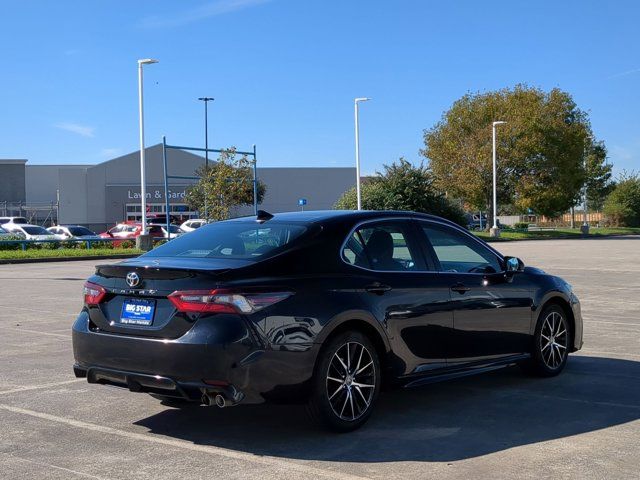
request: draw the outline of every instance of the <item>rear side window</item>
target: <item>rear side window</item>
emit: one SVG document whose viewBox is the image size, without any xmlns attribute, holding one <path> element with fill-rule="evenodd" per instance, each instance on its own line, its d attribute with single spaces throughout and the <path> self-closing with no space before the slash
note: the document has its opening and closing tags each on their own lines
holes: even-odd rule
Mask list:
<svg viewBox="0 0 640 480">
<path fill-rule="evenodd" d="M 416 260 L 418 256 L 408 241 L 408 234 L 404 223 L 396 222 L 385 222 L 381 223 L 364 225 L 356 230 L 346 242 L 342 252 L 343 260 L 350 264 L 378 271 L 404 271 L 417 270 Z"/>
<path fill-rule="evenodd" d="M 262 224 L 243 222 L 220 222 L 212 224 L 208 224 L 186 235 L 181 236 L 149 252 L 144 256 L 159 257 L 180 257 L 223 258 L 251 260 L 273 255 L 285 250 L 290 247 L 291 243 L 306 231 L 306 226 L 297 224 L 266 223 Z"/>
</svg>

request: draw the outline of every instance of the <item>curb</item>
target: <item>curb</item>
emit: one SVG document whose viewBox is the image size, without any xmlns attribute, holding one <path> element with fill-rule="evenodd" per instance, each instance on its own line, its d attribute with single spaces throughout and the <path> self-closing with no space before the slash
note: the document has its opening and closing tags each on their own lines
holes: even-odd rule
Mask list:
<svg viewBox="0 0 640 480">
<path fill-rule="evenodd" d="M 95 260 L 112 259 L 121 259 L 134 258 L 139 256 L 142 254 L 121 254 L 119 255 L 102 255 L 88 256 L 66 257 L 55 257 L 33 258 L 9 259 L 0 259 L 0 265 L 9 264 L 34 263 L 66 262 L 71 261 Z"/>
<path fill-rule="evenodd" d="M 617 234 L 591 234 L 584 236 L 574 236 L 570 235 L 566 236 L 544 237 L 532 238 L 489 238 L 477 237 L 488 243 L 501 243 L 508 242 L 531 241 L 565 240 L 592 240 L 610 238 L 632 238 L 640 236 L 640 234 L 629 234 L 623 233 Z"/>
</svg>

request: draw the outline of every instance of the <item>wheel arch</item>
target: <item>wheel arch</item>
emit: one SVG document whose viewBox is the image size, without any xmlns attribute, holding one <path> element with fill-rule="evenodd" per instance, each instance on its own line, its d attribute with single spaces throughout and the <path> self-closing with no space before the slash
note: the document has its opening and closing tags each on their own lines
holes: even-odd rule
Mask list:
<svg viewBox="0 0 640 480">
<path fill-rule="evenodd" d="M 321 343 L 323 347 L 329 340 L 346 331 L 353 330 L 358 331 L 365 335 L 370 339 L 374 346 L 384 373 L 388 355 L 391 351 L 389 339 L 379 323 L 371 316 L 365 312 L 351 311 L 342 314 L 325 327 L 322 333 L 317 339 L 317 343 Z M 322 350 L 321 347 L 315 361 L 314 370 L 318 364 Z"/>
<path fill-rule="evenodd" d="M 541 319 L 541 315 L 545 308 L 552 305 L 558 305 L 564 312 L 568 321 L 571 332 L 570 338 L 571 342 L 570 351 L 575 351 L 575 332 L 576 327 L 574 314 L 569 300 L 560 292 L 551 292 L 545 296 L 543 300 L 540 304 L 536 319 L 535 326 L 536 330 Z"/>
</svg>

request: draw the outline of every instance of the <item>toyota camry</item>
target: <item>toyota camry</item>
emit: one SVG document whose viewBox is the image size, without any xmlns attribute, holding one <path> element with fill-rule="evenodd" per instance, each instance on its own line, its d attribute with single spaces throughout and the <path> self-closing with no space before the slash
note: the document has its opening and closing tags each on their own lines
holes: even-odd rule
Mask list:
<svg viewBox="0 0 640 480">
<path fill-rule="evenodd" d="M 304 402 L 313 420 L 334 431 L 347 431 L 358 428 L 370 417 L 381 387 L 416 386 L 518 363 L 529 374 L 548 377 L 561 373 L 571 352 L 582 348 L 582 322 L 579 302 L 567 282 L 501 253 L 452 222 L 434 216 L 409 212 L 330 211 L 271 214 L 261 211 L 257 215 L 213 223 L 171 241 L 135 259 L 98 266 L 84 286 L 84 305 L 73 326 L 74 372 L 92 383 L 120 386 L 135 392 L 145 392 L 168 403 L 188 402 L 217 407 L 268 402 Z"/>
</svg>

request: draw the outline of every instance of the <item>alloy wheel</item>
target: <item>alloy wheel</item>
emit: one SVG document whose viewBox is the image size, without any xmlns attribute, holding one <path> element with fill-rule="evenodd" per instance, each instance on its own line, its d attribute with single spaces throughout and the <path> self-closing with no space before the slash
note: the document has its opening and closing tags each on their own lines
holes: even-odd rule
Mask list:
<svg viewBox="0 0 640 480">
<path fill-rule="evenodd" d="M 540 349 L 541 357 L 547 367 L 554 370 L 561 366 L 567 354 L 568 338 L 568 334 L 565 320 L 559 312 L 551 311 L 544 320 L 540 334 Z"/>
<path fill-rule="evenodd" d="M 347 342 L 336 351 L 332 358 L 327 371 L 326 382 L 327 397 L 334 413 L 341 419 L 347 421 L 354 421 L 363 415 L 368 409 L 371 404 L 375 391 L 375 364 L 371 354 L 365 346 L 357 342 Z"/>
</svg>

